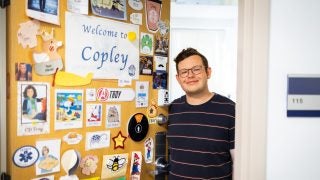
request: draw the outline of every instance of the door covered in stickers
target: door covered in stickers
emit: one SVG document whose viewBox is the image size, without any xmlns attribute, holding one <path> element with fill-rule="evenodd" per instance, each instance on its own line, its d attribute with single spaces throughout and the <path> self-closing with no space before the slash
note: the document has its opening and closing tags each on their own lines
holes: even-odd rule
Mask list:
<svg viewBox="0 0 320 180">
<path fill-rule="evenodd" d="M 170 1 L 152 0 L 107 0 L 103 1 L 73 0 L 64 1 L 58 0 L 13 0 L 7 10 L 8 34 L 7 38 L 8 56 L 7 62 L 8 82 L 7 86 L 8 128 L 8 155 L 7 170 L 12 179 L 156 179 L 155 162 L 158 157 L 164 157 L 165 151 L 156 149 L 157 135 L 166 133 L 167 107 L 169 103 L 168 86 L 168 74 Z"/>
</svg>

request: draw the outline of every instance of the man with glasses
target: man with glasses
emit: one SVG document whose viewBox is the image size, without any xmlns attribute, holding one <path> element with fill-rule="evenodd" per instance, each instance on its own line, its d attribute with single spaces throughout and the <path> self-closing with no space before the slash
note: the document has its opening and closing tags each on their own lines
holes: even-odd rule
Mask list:
<svg viewBox="0 0 320 180">
<path fill-rule="evenodd" d="M 207 58 L 193 48 L 188 48 L 181 51 L 174 60 L 176 64 L 177 73 L 176 78 L 182 88 L 185 92 L 185 95 L 173 101 L 169 108 L 169 118 L 168 131 L 167 135 L 169 144 L 169 162 L 170 166 L 169 175 L 169 180 L 186 179 L 208 179 L 231 180 L 232 175 L 235 123 L 235 103 L 231 100 L 219 94 L 209 91 L 208 86 L 208 80 L 210 79 L 212 70 L 208 65 Z"/>
</svg>

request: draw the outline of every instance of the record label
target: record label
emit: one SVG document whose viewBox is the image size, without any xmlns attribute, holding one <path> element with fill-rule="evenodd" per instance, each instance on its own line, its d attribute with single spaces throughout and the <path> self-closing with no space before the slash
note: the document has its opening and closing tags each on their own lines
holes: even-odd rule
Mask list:
<svg viewBox="0 0 320 180">
<path fill-rule="evenodd" d="M 132 140 L 136 141 L 140 141 L 144 139 L 146 136 L 148 132 L 149 126 L 148 120 L 146 116 L 144 114 L 140 113 L 136 113 L 131 117 L 129 121 L 128 128 L 129 136 L 130 136 Z"/>
</svg>

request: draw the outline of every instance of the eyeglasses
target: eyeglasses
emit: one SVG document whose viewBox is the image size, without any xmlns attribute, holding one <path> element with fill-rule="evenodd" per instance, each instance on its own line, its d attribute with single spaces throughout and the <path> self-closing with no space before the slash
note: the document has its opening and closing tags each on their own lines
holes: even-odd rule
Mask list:
<svg viewBox="0 0 320 180">
<path fill-rule="evenodd" d="M 191 71 L 194 75 L 198 75 L 199 74 L 202 72 L 202 66 L 200 65 L 196 65 L 198 66 L 193 66 L 192 68 L 188 69 L 182 69 L 178 71 L 178 75 L 183 78 L 187 77 L 189 74 L 190 69 Z"/>
</svg>

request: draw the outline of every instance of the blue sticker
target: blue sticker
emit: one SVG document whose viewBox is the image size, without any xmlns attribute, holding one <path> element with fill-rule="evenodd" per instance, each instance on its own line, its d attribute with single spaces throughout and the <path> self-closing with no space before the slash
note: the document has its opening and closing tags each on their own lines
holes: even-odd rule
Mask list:
<svg viewBox="0 0 320 180">
<path fill-rule="evenodd" d="M 39 156 L 39 152 L 35 147 L 27 145 L 28 146 L 23 146 L 16 150 L 14 153 L 13 157 L 13 161 L 16 166 L 24 168 L 24 167 L 28 167 L 32 165 L 38 160 Z"/>
</svg>

